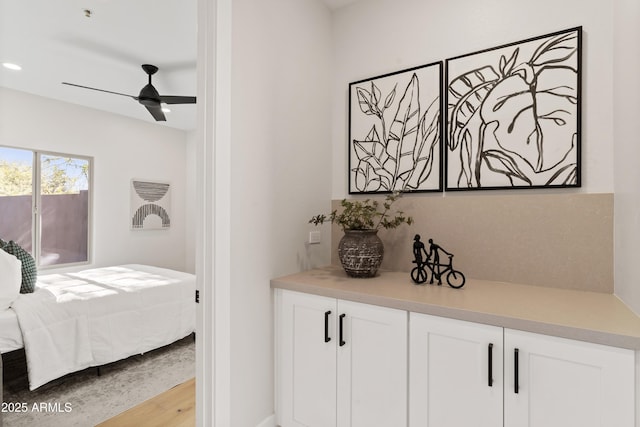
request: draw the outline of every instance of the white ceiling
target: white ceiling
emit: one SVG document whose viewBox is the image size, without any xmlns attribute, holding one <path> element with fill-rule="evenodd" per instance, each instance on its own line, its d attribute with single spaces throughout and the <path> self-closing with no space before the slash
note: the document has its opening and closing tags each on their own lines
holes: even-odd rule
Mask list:
<svg viewBox="0 0 640 427">
<path fill-rule="evenodd" d="M 156 123 L 144 107 L 131 98 L 62 85 L 63 81 L 137 96 L 140 90 L 147 82 L 147 76 L 141 68 L 142 64 L 147 63 L 159 66 L 159 72 L 153 76 L 153 84 L 161 95 L 196 96 L 196 63 L 197 51 L 196 18 L 196 0 L 0 0 L 0 62 L 13 62 L 22 66 L 22 71 L 16 72 L 0 67 L 0 86 L 6 87 L 112 112 L 151 122 Z M 166 113 L 167 121 L 161 124 L 182 129 L 194 129 L 196 121 L 196 105 L 171 105 L 171 113 Z M 85 9 L 91 10 L 91 17 L 85 17 Z"/>
<path fill-rule="evenodd" d="M 22 71 L 11 71 L 0 66 L 0 86 L 111 112 L 162 125 L 187 130 L 196 128 L 196 105 L 172 105 L 166 122 L 156 122 L 144 107 L 131 98 L 63 85 L 62 81 L 136 96 L 148 80 L 140 65 L 147 63 L 155 65 L 160 69 L 153 77 L 153 84 L 161 95 L 196 96 L 197 31 L 196 26 L 197 0 L 0 0 L 0 63 L 10 62 L 22 65 Z M 359 0 L 321 0 L 332 10 L 351 4 Z M 90 17 L 86 16 L 85 10 L 91 10 Z"/>
</svg>

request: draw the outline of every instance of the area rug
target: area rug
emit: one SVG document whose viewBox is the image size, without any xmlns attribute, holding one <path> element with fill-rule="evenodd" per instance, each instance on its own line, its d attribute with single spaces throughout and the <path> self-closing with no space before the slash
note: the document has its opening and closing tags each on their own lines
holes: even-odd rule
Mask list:
<svg viewBox="0 0 640 427">
<path fill-rule="evenodd" d="M 191 335 L 171 345 L 101 367 L 99 377 L 96 368 L 92 368 L 65 376 L 30 392 L 25 376 L 5 384 L 3 391 L 3 427 L 18 427 L 22 426 L 37 427 L 92 427 L 195 376 L 195 343 Z"/>
</svg>

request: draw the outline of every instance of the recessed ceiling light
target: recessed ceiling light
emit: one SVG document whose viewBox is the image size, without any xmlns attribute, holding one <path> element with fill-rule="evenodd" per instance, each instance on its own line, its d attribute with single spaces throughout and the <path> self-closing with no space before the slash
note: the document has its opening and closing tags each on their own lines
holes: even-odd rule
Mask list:
<svg viewBox="0 0 640 427">
<path fill-rule="evenodd" d="M 8 69 L 18 71 L 22 69 L 22 67 L 16 64 L 10 63 L 4 62 L 6 63 L 2 63 L 3 67 L 7 68 Z"/>
</svg>

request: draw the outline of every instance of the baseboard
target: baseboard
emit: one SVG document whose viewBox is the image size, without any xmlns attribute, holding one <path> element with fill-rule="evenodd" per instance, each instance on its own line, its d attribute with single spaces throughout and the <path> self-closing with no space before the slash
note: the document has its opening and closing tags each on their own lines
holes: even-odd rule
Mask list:
<svg viewBox="0 0 640 427">
<path fill-rule="evenodd" d="M 276 422 L 276 418 L 275 414 L 272 414 L 256 426 L 257 427 L 277 427 Z"/>
</svg>

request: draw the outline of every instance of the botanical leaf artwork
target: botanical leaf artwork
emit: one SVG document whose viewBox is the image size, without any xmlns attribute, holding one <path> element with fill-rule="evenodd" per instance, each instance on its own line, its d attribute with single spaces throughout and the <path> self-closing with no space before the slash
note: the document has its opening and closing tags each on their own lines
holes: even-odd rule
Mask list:
<svg viewBox="0 0 640 427">
<path fill-rule="evenodd" d="M 563 187 L 580 185 L 580 61 L 581 29 L 580 27 L 497 48 L 447 60 L 446 189 L 463 189 L 525 187 Z"/>
<path fill-rule="evenodd" d="M 440 162 L 441 116 L 440 108 L 442 63 L 440 62 L 349 84 L 350 86 L 350 118 L 349 193 L 386 193 L 396 191 L 441 191 Z"/>
</svg>

